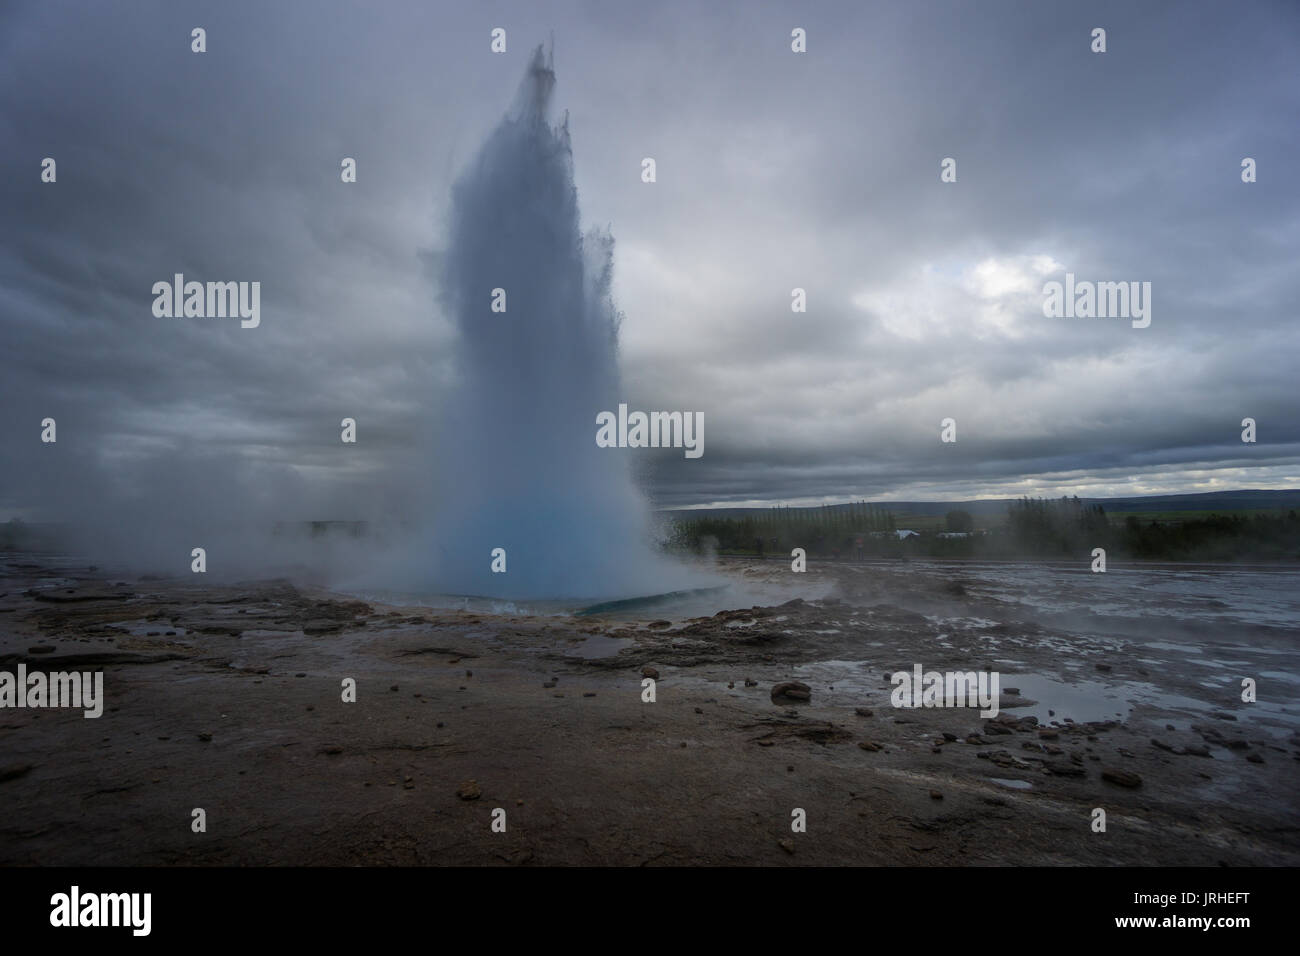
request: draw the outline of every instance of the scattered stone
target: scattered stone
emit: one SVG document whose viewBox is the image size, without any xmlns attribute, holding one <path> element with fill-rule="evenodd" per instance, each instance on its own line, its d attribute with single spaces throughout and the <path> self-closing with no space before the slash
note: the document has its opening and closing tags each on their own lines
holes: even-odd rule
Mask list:
<svg viewBox="0 0 1300 956">
<path fill-rule="evenodd" d="M 944 732 L 942 735 L 945 741 L 950 742 L 955 742 L 959 739 L 956 734 L 949 732 Z"/>
<path fill-rule="evenodd" d="M 299 672 L 295 674 L 296 679 L 297 678 L 304 678 L 308 675 L 304 672 Z"/>
<path fill-rule="evenodd" d="M 324 754 L 333 756 L 342 754 L 344 751 L 344 747 L 337 745 L 332 745 L 321 748 L 320 752 Z"/>
<path fill-rule="evenodd" d="M 942 800 L 943 796 L 942 792 L 932 789 L 928 792 L 931 798 L 937 800 Z"/>
<path fill-rule="evenodd" d="M 457 791 L 457 796 L 461 799 L 467 801 L 477 800 L 481 797 L 482 793 L 480 785 L 473 779 L 462 782 Z"/>
<path fill-rule="evenodd" d="M 198 735 L 198 739 L 203 742 L 210 742 L 214 736 L 209 732 L 200 732 Z"/>
<path fill-rule="evenodd" d="M 472 678 L 473 674 L 472 670 L 466 670 L 466 677 L 468 678 Z"/>
<path fill-rule="evenodd" d="M 1202 745 L 1189 745 L 1181 749 L 1181 754 L 1194 756 L 1212 758 L 1212 756 L 1208 746 Z"/>
<path fill-rule="evenodd" d="M 650 678 L 655 680 L 659 679 L 660 675 L 657 669 L 651 666 L 647 665 L 641 669 L 641 676 L 644 678 Z"/>
<path fill-rule="evenodd" d="M 1086 777 L 1086 770 L 1081 766 L 1071 763 L 1046 762 L 1044 767 L 1051 775 L 1070 777 Z"/>
<path fill-rule="evenodd" d="M 584 692 L 583 695 L 584 698 L 593 698 L 597 696 L 597 692 Z"/>
<path fill-rule="evenodd" d="M 552 680 L 543 682 L 542 686 L 545 688 L 554 688 L 556 685 L 556 681 Z"/>
<path fill-rule="evenodd" d="M 395 692 L 399 691 L 399 685 L 395 684 L 390 686 L 390 691 Z"/>
<path fill-rule="evenodd" d="M 788 854 L 793 855 L 795 852 L 795 845 L 793 840 L 789 838 L 785 838 L 778 841 L 778 845 Z"/>
<path fill-rule="evenodd" d="M 779 702 L 783 699 L 805 702 L 811 699 L 811 688 L 806 684 L 796 681 L 787 681 L 775 684 L 771 690 L 770 695 L 773 702 Z"/>
<path fill-rule="evenodd" d="M 873 711 L 868 708 L 858 707 L 860 708 L 855 708 L 854 714 L 861 717 L 873 717 Z"/>
<path fill-rule="evenodd" d="M 695 707 L 694 712 L 701 715 L 703 714 L 703 710 L 699 707 Z"/>
<path fill-rule="evenodd" d="M 735 684 L 734 681 L 729 681 L 727 687 L 728 685 L 728 689 L 734 689 Z"/>
<path fill-rule="evenodd" d="M 1098 663 L 1094 666 L 1098 671 L 1107 672 L 1111 671 L 1111 665 L 1102 663 Z"/>
<path fill-rule="evenodd" d="M 1151 738 L 1151 744 L 1157 748 L 1169 752 L 1176 752 L 1176 749 L 1171 745 L 1156 738 Z"/>
<path fill-rule="evenodd" d="M 1249 762 L 1260 764 L 1264 763 L 1262 756 L 1257 752 L 1253 752 L 1249 754 L 1244 758 Z"/>
<path fill-rule="evenodd" d="M 1230 721 L 1236 721 L 1237 717 L 1231 714 L 1221 711 L 1211 712 L 1210 716 L 1221 720 Z"/>
<path fill-rule="evenodd" d="M 0 783 L 7 782 L 24 776 L 33 769 L 33 765 L 27 764 L 11 764 L 0 766 Z"/>
<path fill-rule="evenodd" d="M 744 679 L 744 685 L 747 687 L 754 687 L 758 685 L 758 681 L 748 677 Z"/>
<path fill-rule="evenodd" d="M 775 744 L 771 739 L 758 740 L 758 745 L 762 747 L 771 747 Z"/>
<path fill-rule="evenodd" d="M 1101 773 L 1102 779 L 1115 785 L 1127 788 L 1135 788 L 1140 787 L 1142 782 L 1139 775 L 1130 771 L 1113 768 L 1104 768 Z"/>
<path fill-rule="evenodd" d="M 858 743 L 858 747 L 866 751 L 875 752 L 881 750 L 881 745 L 870 741 L 862 741 Z"/>
<path fill-rule="evenodd" d="M 661 629 L 671 627 L 671 621 L 665 620 L 656 620 L 645 626 L 650 629 Z"/>
</svg>

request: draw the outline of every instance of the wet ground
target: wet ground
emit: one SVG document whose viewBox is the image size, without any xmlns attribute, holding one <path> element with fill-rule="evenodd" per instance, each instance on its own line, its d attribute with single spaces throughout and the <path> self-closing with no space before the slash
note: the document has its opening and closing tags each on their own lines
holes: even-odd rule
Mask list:
<svg viewBox="0 0 1300 956">
<path fill-rule="evenodd" d="M 817 565 L 793 575 L 786 562 L 728 560 L 719 566 L 730 587 L 658 605 L 575 618 L 561 609 L 400 606 L 272 582 L 225 585 L 114 576 L 64 557 L 0 554 L 0 670 L 103 670 L 108 705 L 97 721 L 68 710 L 0 708 L 0 864 L 444 864 L 1300 864 L 1300 694 L 1300 571 L 1171 567 L 1116 568 L 1101 576 L 1075 566 L 936 563 Z M 1002 712 L 987 721 L 971 708 L 893 708 L 889 674 L 923 670 L 998 673 Z M 802 681 L 810 699 L 771 698 L 774 684 Z M 1256 681 L 1258 700 L 1242 701 L 1242 679 Z M 193 809 L 205 810 L 206 833 L 192 830 Z M 654 676 L 655 702 L 643 701 L 645 674 Z M 343 702 L 344 680 L 356 681 L 356 702 Z M 505 833 L 492 830 L 494 810 L 504 811 Z M 1106 832 L 1094 830 L 1097 809 L 1106 811 Z M 791 829 L 801 809 L 807 830 Z"/>
</svg>

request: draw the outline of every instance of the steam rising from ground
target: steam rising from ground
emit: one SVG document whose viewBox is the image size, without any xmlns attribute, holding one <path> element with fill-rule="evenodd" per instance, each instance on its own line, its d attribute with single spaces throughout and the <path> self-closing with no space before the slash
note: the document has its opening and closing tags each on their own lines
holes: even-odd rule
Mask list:
<svg viewBox="0 0 1300 956">
<path fill-rule="evenodd" d="M 652 545 L 649 508 L 631 480 L 626 450 L 596 447 L 596 415 L 619 405 L 618 314 L 610 298 L 613 240 L 607 232 L 581 233 L 567 121 L 553 127 L 547 114 L 556 76 L 539 48 L 532 59 L 516 101 L 454 188 L 448 243 L 438 280 L 443 311 L 458 331 L 454 387 L 417 378 L 419 395 L 393 393 L 392 399 L 427 409 L 427 428 L 384 445 L 368 443 L 382 417 L 362 407 L 312 408 L 289 429 L 266 435 L 264 422 L 229 421 L 214 412 L 206 428 L 175 442 L 140 438 L 116 418 L 41 397 L 19 395 L 16 417 L 33 423 L 57 413 L 58 443 L 20 442 L 2 480 L 22 479 L 36 521 L 57 523 L 60 529 L 35 540 L 6 528 L 5 535 L 36 547 L 65 547 L 114 569 L 189 575 L 193 547 L 207 551 L 205 583 L 278 575 L 329 586 L 421 594 L 468 594 L 507 598 L 616 599 L 700 586 L 699 574 L 667 559 Z M 278 347 L 254 346 L 247 361 L 265 360 L 257 377 L 272 402 L 278 397 L 275 369 L 299 355 L 301 328 L 289 324 Z M 156 334 L 175 337 L 188 353 L 224 347 L 217 331 L 180 318 Z M 340 445 L 335 424 L 343 413 L 361 418 L 361 445 Z M 505 548 L 507 573 L 491 573 L 491 551 Z M 302 451 L 301 462 L 276 461 L 270 450 Z M 506 290 L 506 312 L 491 311 L 493 289 Z M 275 335 L 275 322 L 235 335 Z M 401 364 L 404 341 L 394 338 L 394 367 Z M 203 393 L 178 400 L 201 405 Z"/>
<path fill-rule="evenodd" d="M 688 574 L 653 551 L 648 507 L 633 483 L 624 452 L 595 445 L 596 413 L 617 407 L 619 392 L 617 353 L 619 316 L 610 297 L 613 239 L 606 231 L 581 232 L 567 121 L 552 127 L 548 111 L 556 74 L 540 48 L 534 54 L 514 106 L 485 143 L 454 189 L 450 239 L 442 284 L 443 304 L 459 331 L 459 380 L 445 411 L 438 446 L 448 452 L 432 463 L 439 480 L 429 503 L 432 522 L 427 553 L 414 559 L 418 589 L 493 596 L 572 598 L 633 596 L 691 585 Z M 505 549 L 507 573 L 491 572 L 491 551 Z M 505 290 L 506 312 L 491 311 L 495 289 Z"/>
</svg>

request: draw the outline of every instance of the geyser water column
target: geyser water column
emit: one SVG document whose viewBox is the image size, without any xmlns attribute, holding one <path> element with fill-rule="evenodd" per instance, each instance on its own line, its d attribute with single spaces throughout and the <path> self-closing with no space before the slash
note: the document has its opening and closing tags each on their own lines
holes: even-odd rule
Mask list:
<svg viewBox="0 0 1300 956">
<path fill-rule="evenodd" d="M 616 408 L 620 395 L 617 356 L 619 316 L 610 297 L 613 241 L 608 232 L 581 233 L 567 120 L 553 127 L 547 114 L 556 74 L 539 46 L 532 59 L 514 105 L 454 187 L 449 242 L 441 284 L 443 304 L 458 328 L 458 379 L 441 432 L 436 500 L 430 532 L 434 556 L 431 585 L 441 592 L 527 598 L 606 598 L 648 594 L 690 585 L 687 573 L 652 548 L 647 504 L 632 482 L 626 450 L 596 447 L 596 414 Z M 493 573 L 491 553 L 504 548 L 506 573 Z"/>
</svg>

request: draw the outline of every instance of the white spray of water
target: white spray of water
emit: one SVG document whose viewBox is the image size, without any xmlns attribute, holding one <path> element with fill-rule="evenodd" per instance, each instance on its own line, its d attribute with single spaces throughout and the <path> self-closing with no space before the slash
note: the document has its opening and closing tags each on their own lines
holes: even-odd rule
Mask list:
<svg viewBox="0 0 1300 956">
<path fill-rule="evenodd" d="M 652 548 L 648 507 L 632 481 L 625 451 L 595 445 L 597 413 L 618 408 L 619 384 L 617 355 L 619 316 L 610 297 L 613 239 L 606 231 L 581 232 L 567 121 L 553 127 L 547 114 L 556 74 L 539 47 L 532 59 L 514 107 L 491 134 L 454 189 L 449 243 L 442 280 L 443 304 L 459 330 L 459 380 L 441 425 L 428 551 L 415 562 L 423 590 L 521 598 L 614 598 L 648 594 L 698 585 L 699 580 Z M 491 552 L 505 549 L 506 573 L 491 572 Z M 506 312 L 491 311 L 495 289 L 505 290 Z"/>
</svg>

